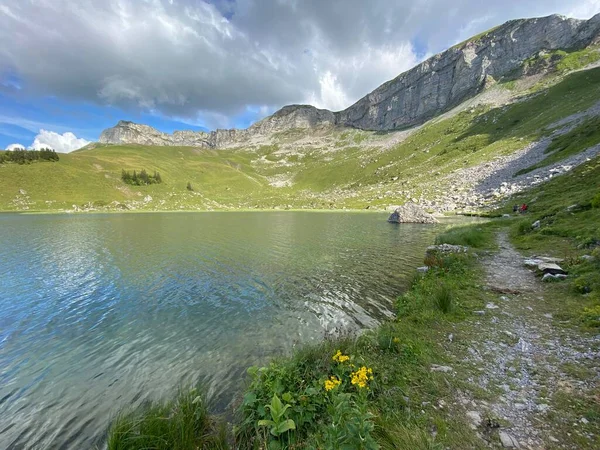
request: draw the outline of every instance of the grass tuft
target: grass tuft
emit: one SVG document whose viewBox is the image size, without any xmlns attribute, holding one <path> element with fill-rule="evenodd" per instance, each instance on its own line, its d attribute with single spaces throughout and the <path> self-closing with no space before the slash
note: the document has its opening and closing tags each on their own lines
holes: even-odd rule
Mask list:
<svg viewBox="0 0 600 450">
<path fill-rule="evenodd" d="M 441 311 L 445 314 L 450 313 L 453 308 L 453 301 L 454 295 L 450 287 L 446 284 L 442 284 L 435 290 L 433 298 L 435 306 Z"/>
<path fill-rule="evenodd" d="M 175 400 L 152 404 L 141 410 L 119 414 L 109 429 L 107 446 L 108 450 L 129 450 L 148 449 L 165 450 L 176 449 L 181 450 L 212 449 L 224 449 L 228 448 L 225 429 L 216 425 L 209 414 L 205 397 L 196 389 L 182 390 Z"/>
<path fill-rule="evenodd" d="M 457 227 L 451 228 L 445 232 L 437 236 L 435 242 L 437 244 L 445 244 L 458 245 L 476 248 L 489 248 L 492 244 L 492 235 L 487 229 L 480 227 L 467 226 L 465 227 Z"/>
</svg>

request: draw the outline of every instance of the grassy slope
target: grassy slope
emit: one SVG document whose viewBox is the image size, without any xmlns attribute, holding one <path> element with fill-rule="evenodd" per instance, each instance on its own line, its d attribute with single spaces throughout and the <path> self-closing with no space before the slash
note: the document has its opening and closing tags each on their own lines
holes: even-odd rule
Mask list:
<svg viewBox="0 0 600 450">
<path fill-rule="evenodd" d="M 388 147 L 383 144 L 389 135 L 355 130 L 334 130 L 318 137 L 321 144 L 301 142 L 307 136 L 300 130 L 289 130 L 276 136 L 274 145 L 217 151 L 175 147 L 101 146 L 61 156 L 59 163 L 36 163 L 25 166 L 9 164 L 0 165 L 0 210 L 19 210 L 26 204 L 30 210 L 67 209 L 90 202 L 109 203 L 113 201 L 133 203 L 136 209 L 159 209 L 268 208 L 287 205 L 310 208 L 384 206 L 403 203 L 411 196 L 433 197 L 448 188 L 432 181 L 459 168 L 475 165 L 519 149 L 549 132 L 545 128 L 562 118 L 592 106 L 600 96 L 600 68 L 573 73 L 563 78 L 550 77 L 514 104 L 493 109 L 482 107 L 460 113 L 448 119 L 430 122 L 399 144 Z M 144 187 L 125 186 L 119 179 L 121 169 L 143 169 L 148 171 L 159 170 L 164 184 Z M 292 180 L 293 186 L 276 188 L 268 184 L 272 176 Z M 566 151 L 556 151 L 550 156 L 556 160 L 584 148 L 579 146 Z M 600 141 L 598 133 L 593 133 L 585 139 L 585 145 L 592 145 Z M 141 200 L 148 194 L 154 200 L 145 205 Z M 190 181 L 196 192 L 190 193 L 185 188 Z M 26 190 L 28 198 L 19 195 L 19 189 Z"/>
</svg>

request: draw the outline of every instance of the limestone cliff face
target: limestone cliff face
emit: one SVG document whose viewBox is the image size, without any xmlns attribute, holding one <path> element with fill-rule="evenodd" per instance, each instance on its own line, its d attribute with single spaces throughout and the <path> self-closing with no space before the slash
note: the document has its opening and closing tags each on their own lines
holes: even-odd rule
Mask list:
<svg viewBox="0 0 600 450">
<path fill-rule="evenodd" d="M 376 89 L 345 110 L 336 113 L 306 105 L 289 105 L 245 130 L 218 130 L 211 132 L 176 131 L 172 135 L 160 132 L 148 126 L 122 121 L 112 128 L 103 131 L 99 142 L 113 144 L 134 143 L 146 145 L 180 145 L 216 148 L 243 143 L 257 136 L 268 136 L 275 133 L 295 128 L 308 129 L 333 126 L 345 126 L 368 130 L 387 130 L 414 126 L 450 109 L 480 92 L 492 78 L 496 80 L 513 73 L 521 68 L 525 60 L 541 52 L 562 49 L 580 49 L 600 42 L 600 14 L 586 21 L 567 18 L 555 15 L 544 18 L 513 20 L 485 34 L 454 47 L 427 60 Z"/>
<path fill-rule="evenodd" d="M 475 95 L 483 89 L 488 76 L 498 79 L 520 68 L 523 62 L 543 50 L 583 48 L 595 42 L 600 34 L 600 14 L 587 21 L 577 20 L 554 15 L 545 18 L 516 20 L 508 22 L 483 36 L 450 49 L 431 58 L 381 86 L 345 110 L 337 114 L 337 124 L 371 130 L 386 130 L 419 124 Z"/>
</svg>

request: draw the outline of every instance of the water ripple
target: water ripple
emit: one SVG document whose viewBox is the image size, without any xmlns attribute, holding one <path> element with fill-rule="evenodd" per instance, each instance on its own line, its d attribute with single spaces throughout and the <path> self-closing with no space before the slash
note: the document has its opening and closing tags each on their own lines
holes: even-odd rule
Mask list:
<svg viewBox="0 0 600 450">
<path fill-rule="evenodd" d="M 392 226 L 380 215 L 273 212 L 269 213 L 151 214 L 98 215 L 0 216 L 0 448 L 89 448 L 101 442 L 111 417 L 122 407 L 134 406 L 171 394 L 177 386 L 202 380 L 222 406 L 227 404 L 249 365 L 262 363 L 274 355 L 288 353 L 294 345 L 321 339 L 325 331 L 340 327 L 369 328 L 388 316 L 395 297 L 404 290 L 408 277 L 437 228 L 429 226 Z"/>
</svg>

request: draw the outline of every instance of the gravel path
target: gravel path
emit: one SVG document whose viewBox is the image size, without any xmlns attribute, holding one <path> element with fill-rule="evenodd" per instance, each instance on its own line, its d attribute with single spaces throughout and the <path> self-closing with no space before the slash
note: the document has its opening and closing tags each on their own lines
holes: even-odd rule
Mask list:
<svg viewBox="0 0 600 450">
<path fill-rule="evenodd" d="M 552 309 L 544 297 L 550 285 L 542 284 L 531 271 L 523 267 L 523 258 L 511 245 L 504 233 L 498 236 L 499 251 L 483 261 L 487 274 L 487 289 L 498 294 L 496 301 L 488 303 L 484 312 L 478 312 L 465 324 L 465 328 L 457 331 L 456 343 L 467 372 L 471 374 L 467 381 L 473 388 L 458 392 L 458 401 L 466 410 L 468 419 L 481 437 L 486 447 L 538 449 L 555 448 L 583 448 L 572 443 L 579 441 L 584 448 L 600 448 L 600 436 L 593 434 L 584 416 L 574 422 L 558 423 L 554 413 L 551 398 L 562 390 L 570 395 L 596 393 L 600 385 L 600 336 L 587 336 L 555 323 L 551 313 Z M 488 393 L 491 397 L 481 401 L 474 393 L 475 389 Z M 576 367 L 586 371 L 585 377 L 571 371 L 567 367 Z M 565 429 L 578 436 L 564 436 Z"/>
</svg>

